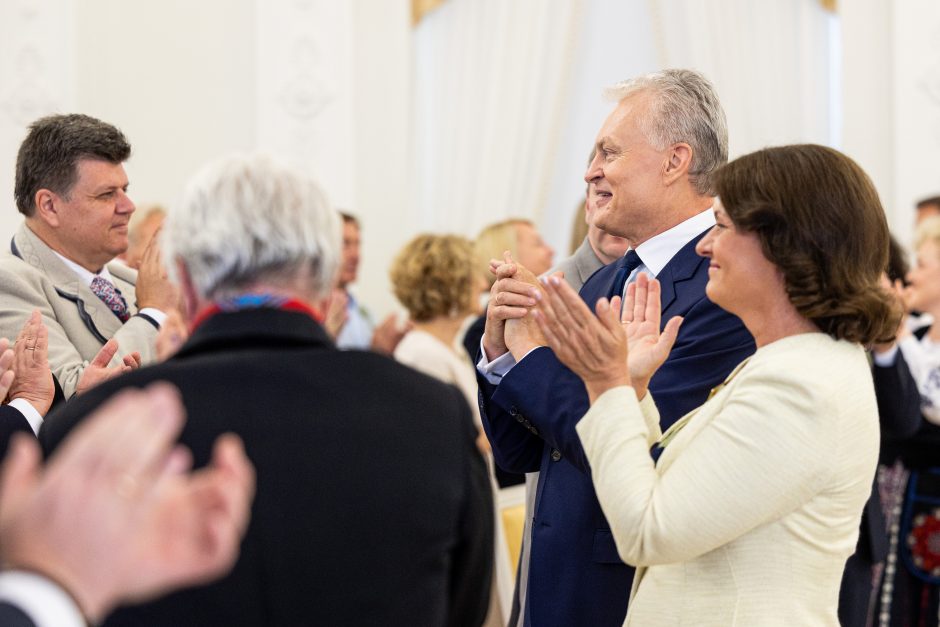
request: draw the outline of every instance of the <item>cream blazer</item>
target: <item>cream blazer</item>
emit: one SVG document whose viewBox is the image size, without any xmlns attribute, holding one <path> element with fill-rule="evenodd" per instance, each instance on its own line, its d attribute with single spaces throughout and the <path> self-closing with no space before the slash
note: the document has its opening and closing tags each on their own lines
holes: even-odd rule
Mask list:
<svg viewBox="0 0 940 627">
<path fill-rule="evenodd" d="M 138 350 L 145 365 L 154 361 L 157 328 L 143 317 L 133 316 L 123 324 L 77 275 L 58 258 L 52 250 L 23 223 L 14 236 L 13 243 L 19 257 L 10 252 L 0 257 L 0 337 L 6 337 L 13 341 L 33 310 L 40 309 L 49 334 L 49 363 L 67 398 L 72 395 L 85 365 L 93 358 L 108 339 L 116 337 L 120 348 L 111 365 L 118 365 L 122 356 Z M 111 262 L 108 269 L 133 314 L 137 311 L 135 293 L 136 272 L 117 262 Z"/>
<path fill-rule="evenodd" d="M 880 443 L 877 410 L 869 366 L 862 347 L 817 333 L 787 337 L 763 347 L 741 364 L 703 406 L 681 419 L 665 436 L 665 449 L 655 466 L 648 450 L 661 438 L 658 413 L 648 394 L 641 404 L 631 387 L 613 388 L 599 398 L 576 427 L 591 465 L 597 494 L 624 562 L 638 566 L 625 625 L 837 626 L 838 593 L 845 562 L 855 549 L 862 509 L 870 493 Z"/>
</svg>

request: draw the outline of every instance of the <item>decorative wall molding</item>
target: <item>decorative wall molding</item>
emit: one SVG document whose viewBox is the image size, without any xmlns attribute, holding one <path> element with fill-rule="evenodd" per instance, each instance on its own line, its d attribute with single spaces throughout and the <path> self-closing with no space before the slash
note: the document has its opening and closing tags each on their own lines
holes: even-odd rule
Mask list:
<svg viewBox="0 0 940 627">
<path fill-rule="evenodd" d="M 29 123 L 45 114 L 67 111 L 74 106 L 73 73 L 73 0 L 48 0 L 41 2 L 30 0 L 0 1 L 0 148 L 0 239 L 12 232 L 21 219 L 13 207 L 12 192 L 16 152 Z"/>
<path fill-rule="evenodd" d="M 348 206 L 354 203 L 352 168 L 354 148 L 349 140 L 354 136 L 353 59 L 353 26 L 352 3 L 323 0 L 257 0 L 257 116 L 257 146 L 314 176 L 324 185 L 334 202 Z"/>
</svg>

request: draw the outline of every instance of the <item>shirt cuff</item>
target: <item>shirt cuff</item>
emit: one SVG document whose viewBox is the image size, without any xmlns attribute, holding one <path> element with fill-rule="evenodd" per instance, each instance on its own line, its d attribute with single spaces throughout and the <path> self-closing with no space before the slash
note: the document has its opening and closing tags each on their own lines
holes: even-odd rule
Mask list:
<svg viewBox="0 0 940 627">
<path fill-rule="evenodd" d="M 480 344 L 480 350 L 481 358 L 477 364 L 477 368 L 487 381 L 494 385 L 499 385 L 501 380 L 517 363 L 509 350 L 491 361 L 488 361 L 482 338 Z"/>
<path fill-rule="evenodd" d="M 167 314 L 158 309 L 150 307 L 145 307 L 138 312 L 138 313 L 149 317 L 161 328 L 167 318 Z"/>
<path fill-rule="evenodd" d="M 75 602 L 64 590 L 46 578 L 34 573 L 13 570 L 0 573 L 0 600 L 6 601 L 14 605 L 30 617 L 38 627 L 84 627 L 86 622 Z"/>
<path fill-rule="evenodd" d="M 882 353 L 872 351 L 872 356 L 874 364 L 879 367 L 891 367 L 895 365 L 899 348 L 896 342 L 889 350 Z"/>
<path fill-rule="evenodd" d="M 37 436 L 40 428 L 43 423 L 43 417 L 28 400 L 18 398 L 10 401 L 8 405 L 16 409 L 22 414 L 29 424 L 33 431 Z"/>
</svg>

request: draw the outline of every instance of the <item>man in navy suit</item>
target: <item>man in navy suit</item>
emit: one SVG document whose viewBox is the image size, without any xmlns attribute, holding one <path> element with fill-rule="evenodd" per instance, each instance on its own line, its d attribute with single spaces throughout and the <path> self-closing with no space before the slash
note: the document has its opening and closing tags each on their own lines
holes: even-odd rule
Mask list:
<svg viewBox="0 0 940 627">
<path fill-rule="evenodd" d="M 626 238 L 631 246 L 624 258 L 597 271 L 583 286 L 581 295 L 592 308 L 598 298 L 620 294 L 640 271 L 656 276 L 662 284 L 663 321 L 681 314 L 685 319 L 670 357 L 650 383 L 665 428 L 705 401 L 711 389 L 720 384 L 735 366 L 754 351 L 753 341 L 738 319 L 712 304 L 705 296 L 709 261 L 694 254 L 695 243 L 714 225 L 710 177 L 727 159 L 727 133 L 724 113 L 712 85 L 703 76 L 688 70 L 668 70 L 620 83 L 609 91 L 618 103 L 597 135 L 596 154 L 584 178 L 599 192 L 593 223 L 605 231 Z M 479 368 L 483 420 L 497 464 L 512 472 L 540 471 L 532 529 L 530 566 L 518 579 L 522 613 L 511 625 L 561 626 L 566 625 L 619 626 L 624 620 L 634 570 L 620 561 L 611 532 L 594 493 L 588 463 L 574 427 L 590 405 L 582 381 L 556 359 L 526 312 L 537 305 L 539 285 L 526 269 L 512 262 L 500 265 L 488 309 Z"/>
</svg>

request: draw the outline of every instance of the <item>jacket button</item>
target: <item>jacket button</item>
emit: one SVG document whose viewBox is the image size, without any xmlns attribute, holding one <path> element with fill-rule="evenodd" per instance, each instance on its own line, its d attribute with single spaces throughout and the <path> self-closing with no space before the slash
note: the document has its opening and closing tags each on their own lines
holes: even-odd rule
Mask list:
<svg viewBox="0 0 940 627">
<path fill-rule="evenodd" d="M 518 413 L 518 411 L 515 406 L 512 406 L 509 411 L 509 414 L 512 416 L 516 416 Z"/>
<path fill-rule="evenodd" d="M 556 449 L 553 448 L 551 452 L 551 457 L 552 461 L 556 462 L 560 460 L 562 457 L 561 452 Z"/>
</svg>

